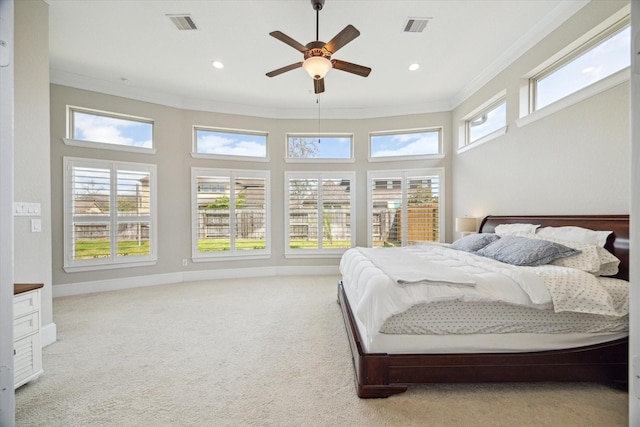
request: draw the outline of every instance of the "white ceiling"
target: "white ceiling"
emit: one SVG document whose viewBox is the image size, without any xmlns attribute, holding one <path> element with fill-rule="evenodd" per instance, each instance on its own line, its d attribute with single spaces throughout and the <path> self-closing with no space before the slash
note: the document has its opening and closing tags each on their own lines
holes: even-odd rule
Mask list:
<svg viewBox="0 0 640 427">
<path fill-rule="evenodd" d="M 277 118 L 318 118 L 318 105 L 311 78 L 300 68 L 270 79 L 264 73 L 302 60 L 302 53 L 268 35 L 277 29 L 303 44 L 315 40 L 316 13 L 308 0 L 202 0 L 198 1 L 140 0 L 46 0 L 50 7 L 50 56 L 51 82 L 183 108 Z M 326 92 L 319 96 L 321 116 L 327 118 L 366 118 L 450 110 L 586 4 L 587 0 L 465 0 L 423 1 L 327 0 L 320 14 L 319 40 L 327 42 L 348 24 L 354 25 L 362 34 L 339 51 L 332 57 L 372 68 L 371 74 L 366 78 L 332 69 L 325 79 Z M 166 14 L 190 14 L 199 29 L 192 31 L 179 31 Z M 409 17 L 432 18 L 423 33 L 403 33 L 402 29 Z M 220 71 L 211 65 L 214 60 L 222 61 L 226 67 Z M 409 72 L 408 66 L 415 62 L 420 63 L 420 70 Z"/>
</svg>

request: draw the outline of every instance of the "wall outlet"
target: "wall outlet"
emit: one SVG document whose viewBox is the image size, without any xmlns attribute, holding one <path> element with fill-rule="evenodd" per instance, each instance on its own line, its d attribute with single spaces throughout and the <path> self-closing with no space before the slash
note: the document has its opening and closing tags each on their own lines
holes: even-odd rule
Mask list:
<svg viewBox="0 0 640 427">
<path fill-rule="evenodd" d="M 186 267 L 188 264 L 188 263 L 187 259 L 183 259 L 182 262 L 182 266 Z"/>
</svg>

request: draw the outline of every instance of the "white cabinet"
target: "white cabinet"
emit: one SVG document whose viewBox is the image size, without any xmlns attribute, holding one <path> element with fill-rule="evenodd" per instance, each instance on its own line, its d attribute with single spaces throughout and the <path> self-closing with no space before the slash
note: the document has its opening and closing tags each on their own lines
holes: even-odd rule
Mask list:
<svg viewBox="0 0 640 427">
<path fill-rule="evenodd" d="M 41 322 L 41 292 L 42 284 L 15 284 L 14 289 L 14 382 L 15 389 L 38 377 L 42 372 L 42 354 L 40 338 Z"/>
</svg>

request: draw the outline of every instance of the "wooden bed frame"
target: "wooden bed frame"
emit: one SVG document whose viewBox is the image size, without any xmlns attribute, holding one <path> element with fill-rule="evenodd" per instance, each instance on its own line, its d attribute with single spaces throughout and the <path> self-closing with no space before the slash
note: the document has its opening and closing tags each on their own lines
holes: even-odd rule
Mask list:
<svg viewBox="0 0 640 427">
<path fill-rule="evenodd" d="M 522 382 L 558 381 L 569 382 L 602 382 L 618 388 L 626 389 L 628 380 L 628 337 L 610 342 L 563 350 L 515 353 L 435 354 L 405 354 L 365 353 L 350 306 L 341 281 L 338 285 L 338 301 L 341 306 L 353 359 L 357 393 L 360 398 L 381 398 L 404 392 L 410 384 L 433 383 Z M 615 277 L 628 280 L 629 264 L 629 215 L 582 215 L 578 216 L 486 216 L 479 227 L 479 232 L 493 232 L 497 224 L 520 223 L 539 224 L 543 227 L 573 225 L 591 229 L 613 231 L 605 247 L 621 260 L 619 272 Z"/>
</svg>

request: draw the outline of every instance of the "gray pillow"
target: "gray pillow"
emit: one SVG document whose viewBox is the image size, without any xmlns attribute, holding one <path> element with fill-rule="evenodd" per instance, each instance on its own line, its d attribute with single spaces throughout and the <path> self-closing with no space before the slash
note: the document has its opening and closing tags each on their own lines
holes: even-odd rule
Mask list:
<svg viewBox="0 0 640 427">
<path fill-rule="evenodd" d="M 492 242 L 500 238 L 496 234 L 490 233 L 481 233 L 479 234 L 474 234 L 468 235 L 457 240 L 451 244 L 450 248 L 469 252 L 473 252 L 477 251 Z"/>
<path fill-rule="evenodd" d="M 556 259 L 566 257 L 580 253 L 581 251 L 553 242 L 542 240 L 531 239 L 519 236 L 504 236 L 499 239 L 489 244 L 476 252 L 476 254 L 497 260 L 506 263 L 519 266 L 535 266 L 547 264 Z"/>
</svg>

